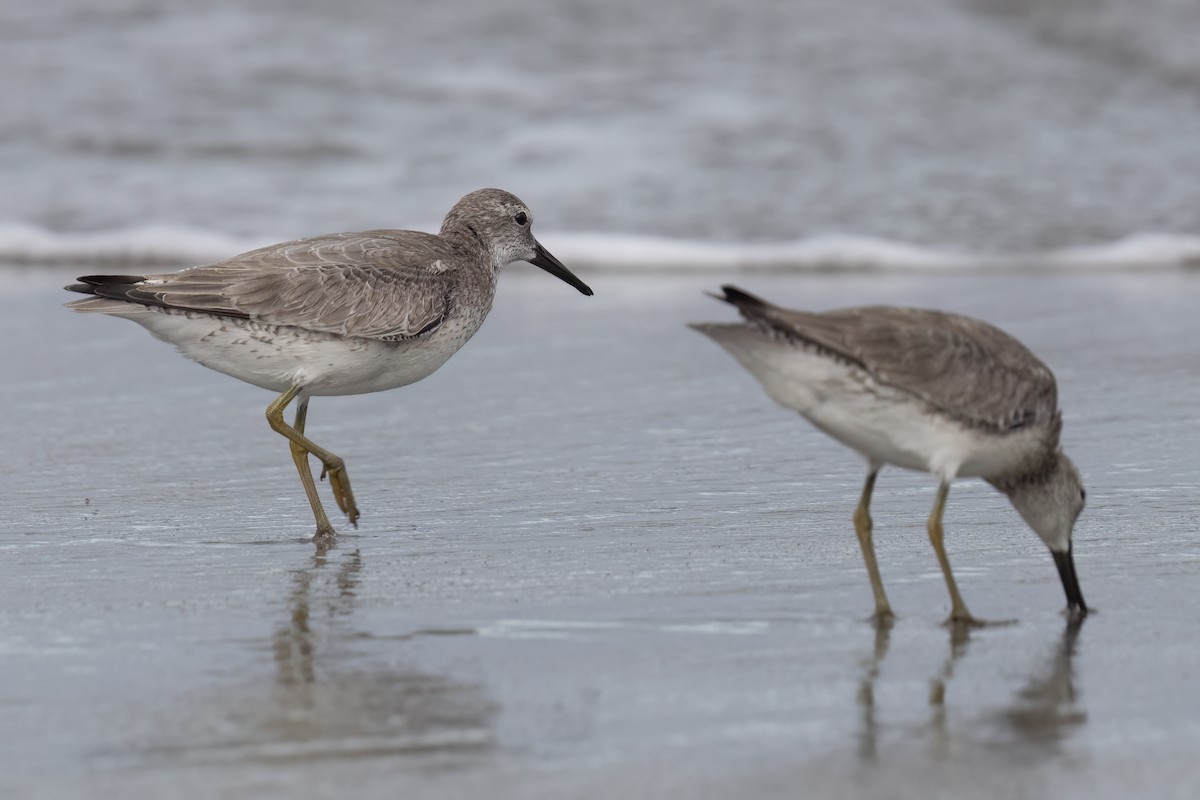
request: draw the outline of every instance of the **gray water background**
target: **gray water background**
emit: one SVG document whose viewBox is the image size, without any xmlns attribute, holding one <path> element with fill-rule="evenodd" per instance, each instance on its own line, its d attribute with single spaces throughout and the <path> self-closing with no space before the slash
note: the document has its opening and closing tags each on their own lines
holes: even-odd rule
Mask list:
<svg viewBox="0 0 1200 800">
<path fill-rule="evenodd" d="M 1105 242 L 1141 232 L 1200 234 L 1200 182 L 1182 177 L 1200 174 L 1200 5 L 1190 0 L 772 0 L 752 3 L 666 0 L 466 0 L 462 2 L 169 0 L 9 0 L 0 6 L 0 176 L 0 223 L 28 223 L 55 233 L 124 231 L 165 223 L 264 243 L 323 232 L 381 227 L 435 227 L 454 199 L 475 188 L 495 184 L 523 196 L 538 214 L 540 231 L 654 235 L 722 242 L 778 241 L 831 233 L 875 237 L 972 252 L 1021 252 Z M 22 250 L 0 235 L 0 254 Z"/>
<path fill-rule="evenodd" d="M 935 490 L 928 476 L 885 469 L 873 505 L 881 570 L 900 618 L 888 633 L 867 624 L 871 595 L 850 521 L 864 472 L 857 458 L 767 399 L 750 376 L 684 322 L 730 318 L 730 310 L 703 296 L 711 277 L 588 275 L 597 297 L 585 298 L 527 266 L 506 272 L 493 315 L 466 348 L 428 380 L 390 393 L 313 401 L 308 432 L 347 461 L 363 514 L 360 527 L 323 555 L 305 540 L 314 525 L 285 445 L 263 420 L 268 394 L 188 362 L 129 323 L 59 310 L 68 270 L 4 270 L 0 310 L 3 428 L 0 610 L 0 794 L 9 797 L 634 797 L 785 797 L 1192 798 L 1200 785 L 1195 582 L 1200 565 L 1196 401 L 1200 388 L 1195 274 L 1006 276 L 741 276 L 739 284 L 785 303 L 817 309 L 872 301 L 929 305 L 985 317 L 1021 337 L 1056 370 L 1065 414 L 1064 445 L 1081 467 L 1090 495 L 1074 544 L 1084 593 L 1096 611 L 1079 630 L 1066 625 L 1061 588 L 1048 553 L 1002 498 L 978 480 L 956 484 L 947 513 L 947 546 L 966 600 L 977 616 L 1017 622 L 955 638 L 942 624 L 950 605 L 923 527 Z"/>
</svg>

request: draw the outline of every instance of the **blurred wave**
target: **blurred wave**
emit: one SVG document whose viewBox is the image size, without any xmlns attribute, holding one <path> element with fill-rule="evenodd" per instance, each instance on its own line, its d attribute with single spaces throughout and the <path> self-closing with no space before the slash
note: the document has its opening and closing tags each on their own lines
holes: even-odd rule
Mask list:
<svg viewBox="0 0 1200 800">
<path fill-rule="evenodd" d="M 542 230 L 592 231 L 635 260 L 675 261 L 682 247 L 623 237 L 661 237 L 668 242 L 736 242 L 692 251 L 702 262 L 884 264 L 962 262 L 962 254 L 997 254 L 986 263 L 1024 264 L 1022 254 L 1132 239 L 1099 259 L 1144 262 L 1148 232 L 1200 235 L 1200 50 L 1200 4 L 1192 0 L 781 0 L 736 4 L 723 0 L 464 0 L 460 2 L 168 0 L 12 0 L 0 4 L 0 73 L 10 77 L 0 109 L 0 222 L 34 229 L 2 253 L 23 258 L 142 259 L 191 263 L 242 249 L 242 240 L 275 241 L 335 230 L 434 227 L 457 197 L 486 185 L 510 189 L 532 205 Z M 152 226 L 183 227 L 177 238 L 143 233 Z M 830 247 L 831 232 L 864 239 Z"/>
<path fill-rule="evenodd" d="M 1009 255 L 981 254 L 936 249 L 863 236 L 829 235 L 775 243 L 715 243 L 698 240 L 597 233 L 555 233 L 539 234 L 539 239 L 560 258 L 577 267 L 628 271 L 642 269 L 694 271 L 723 271 L 736 270 L 790 272 L 849 271 L 914 271 L 994 269 L 1051 271 L 1056 270 L 1200 269 L 1200 236 L 1137 234 L 1106 244 Z M 213 231 L 168 226 L 152 226 L 93 233 L 63 234 L 24 224 L 0 224 L 0 263 L 110 265 L 169 268 L 214 262 L 273 242 L 269 239 L 237 238 Z"/>
</svg>

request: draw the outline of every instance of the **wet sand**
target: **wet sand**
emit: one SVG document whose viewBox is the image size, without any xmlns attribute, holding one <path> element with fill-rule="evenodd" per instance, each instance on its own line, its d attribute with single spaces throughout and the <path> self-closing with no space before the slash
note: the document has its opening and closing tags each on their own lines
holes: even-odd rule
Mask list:
<svg viewBox="0 0 1200 800">
<path fill-rule="evenodd" d="M 1013 276 L 737 276 L 737 284 L 788 304 L 822 307 L 878 302 L 930 305 L 985 317 L 1020 337 L 1055 369 L 1066 414 L 1065 445 L 1085 474 L 1090 503 L 1075 533 L 1082 590 L 1098 613 L 1070 627 L 1052 560 L 1003 499 L 980 482 L 961 482 L 949 497 L 946 543 L 967 602 L 978 616 L 1017 623 L 956 636 L 941 625 L 950 605 L 923 527 L 935 488 L 927 476 L 884 470 L 873 507 L 880 567 L 899 618 L 888 631 L 864 623 L 872 601 L 850 520 L 863 474 L 859 460 L 765 398 L 751 377 L 684 322 L 728 318 L 730 311 L 701 295 L 711 277 L 583 275 L 598 295 L 587 300 L 528 268 L 512 267 L 504 278 L 495 311 L 477 338 L 430 380 L 390 393 L 312 402 L 309 435 L 346 459 L 364 518 L 332 551 L 314 552 L 311 517 L 284 443 L 262 419 L 269 394 L 190 363 L 127 321 L 73 315 L 58 307 L 70 272 L 5 270 L 0 309 L 0 430 L 3 434 L 0 611 L 0 795 L 19 797 L 731 797 L 1194 797 L 1200 789 L 1200 693 L 1196 689 L 1200 503 L 1200 327 L 1197 274 Z"/>
</svg>

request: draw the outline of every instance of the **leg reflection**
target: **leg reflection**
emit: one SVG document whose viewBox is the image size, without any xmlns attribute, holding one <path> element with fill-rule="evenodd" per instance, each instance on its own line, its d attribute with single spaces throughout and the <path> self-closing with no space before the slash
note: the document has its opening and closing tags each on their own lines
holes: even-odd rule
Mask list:
<svg viewBox="0 0 1200 800">
<path fill-rule="evenodd" d="M 946 687 L 954 675 L 955 666 L 965 654 L 969 643 L 972 623 L 952 621 L 949 625 L 950 641 L 949 653 L 938 672 L 930 681 L 929 704 L 931 711 L 930 729 L 932 733 L 931 745 L 932 753 L 935 758 L 945 758 L 949 753 L 952 737 L 947 725 L 946 704 Z"/>
<path fill-rule="evenodd" d="M 314 635 L 311 618 L 315 582 L 327 563 L 329 548 L 318 547 L 309 567 L 295 570 L 288 602 L 289 616 L 287 623 L 278 627 L 273 637 L 273 650 L 277 673 L 277 682 L 282 687 L 296 687 L 312 684 L 316 677 L 314 666 Z M 329 618 L 349 616 L 352 612 L 362 563 L 360 552 L 356 550 L 341 559 L 333 582 L 338 589 L 337 594 L 320 599 L 320 608 Z M 304 701 L 303 697 L 298 696 L 292 699 Z M 311 697 L 304 704 L 310 704 Z"/>
<path fill-rule="evenodd" d="M 858 738 L 858 756 L 865 761 L 872 762 L 876 760 L 878 743 L 878 725 L 876 717 L 875 684 L 888 649 L 893 619 L 889 616 L 875 618 L 875 637 L 872 655 L 866 660 L 865 671 L 858 688 L 857 700 L 861 713 L 861 728 Z"/>
</svg>

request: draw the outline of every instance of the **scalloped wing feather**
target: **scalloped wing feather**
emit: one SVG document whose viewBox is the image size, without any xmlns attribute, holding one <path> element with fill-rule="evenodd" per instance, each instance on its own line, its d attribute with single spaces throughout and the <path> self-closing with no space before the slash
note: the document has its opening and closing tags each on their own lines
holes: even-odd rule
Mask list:
<svg viewBox="0 0 1200 800">
<path fill-rule="evenodd" d="M 816 313 L 786 310 L 749 296 L 754 302 L 735 302 L 746 318 L 812 343 L 866 368 L 878 382 L 909 392 L 938 409 L 970 424 L 1002 432 L 1037 425 L 1056 432 L 1061 426 L 1055 378 L 1050 369 L 1016 339 L 992 325 L 975 319 L 932 310 L 884 306 L 864 307 Z"/>
<path fill-rule="evenodd" d="M 446 264 L 454 261 L 446 243 L 431 235 L 407 231 L 372 231 L 363 233 L 314 237 L 255 250 L 220 263 L 163 275 L 154 275 L 124 293 L 129 300 L 167 307 L 240 317 L 338 335 L 394 341 L 421 335 L 435 329 L 445 317 L 450 303 Z"/>
</svg>

